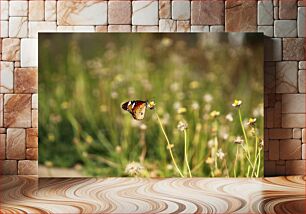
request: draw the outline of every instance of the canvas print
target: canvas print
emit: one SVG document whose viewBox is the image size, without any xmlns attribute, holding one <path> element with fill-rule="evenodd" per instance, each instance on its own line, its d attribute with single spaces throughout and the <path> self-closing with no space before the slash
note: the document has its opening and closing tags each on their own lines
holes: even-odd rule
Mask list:
<svg viewBox="0 0 306 214">
<path fill-rule="evenodd" d="M 258 177 L 263 176 L 263 125 L 264 121 L 263 108 L 263 36 L 259 33 L 73 33 L 39 33 L 39 176 L 82 176 L 163 178 L 168 177 Z"/>
</svg>

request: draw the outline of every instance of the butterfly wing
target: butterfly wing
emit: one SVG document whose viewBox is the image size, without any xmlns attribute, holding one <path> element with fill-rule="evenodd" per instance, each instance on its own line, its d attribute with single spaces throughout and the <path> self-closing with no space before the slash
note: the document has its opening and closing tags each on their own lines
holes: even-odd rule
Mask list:
<svg viewBox="0 0 306 214">
<path fill-rule="evenodd" d="M 146 107 L 146 103 L 145 101 L 137 100 L 135 101 L 129 101 L 122 104 L 122 109 L 127 111 L 130 112 L 134 119 L 138 120 L 142 120 L 144 118 Z"/>
</svg>

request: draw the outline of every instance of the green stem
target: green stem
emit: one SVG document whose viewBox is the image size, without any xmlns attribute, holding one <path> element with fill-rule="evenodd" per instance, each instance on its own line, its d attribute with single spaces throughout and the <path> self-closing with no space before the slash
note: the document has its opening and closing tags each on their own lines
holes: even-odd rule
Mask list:
<svg viewBox="0 0 306 214">
<path fill-rule="evenodd" d="M 238 152 L 239 149 L 237 145 L 236 150 L 236 154 L 234 164 L 234 177 L 236 177 L 236 167 L 238 155 L 239 150 Z"/>
<path fill-rule="evenodd" d="M 258 156 L 257 152 L 258 153 L 257 149 L 258 151 L 258 139 L 256 133 L 255 135 L 255 156 L 253 166 L 254 166 L 252 172 L 251 176 L 252 178 L 255 172 L 257 162 Z"/>
<path fill-rule="evenodd" d="M 184 130 L 184 146 L 185 160 L 187 167 L 189 175 L 189 177 L 193 177 L 192 176 L 190 168 L 188 161 L 187 150 L 187 132 L 188 131 Z"/>
<path fill-rule="evenodd" d="M 250 159 L 250 154 L 249 149 L 248 140 L 245 129 L 243 123 L 241 113 L 240 108 L 238 108 L 238 111 L 240 123 L 243 133 L 245 142 L 246 142 L 247 148 L 247 153 Z"/>
<path fill-rule="evenodd" d="M 262 149 L 260 147 L 258 155 L 259 153 L 258 157 L 259 155 L 259 157 L 257 169 L 256 177 L 260 176 L 259 175 L 259 173 L 261 162 L 260 154 Z"/>
<path fill-rule="evenodd" d="M 164 129 L 161 121 L 157 113 L 155 112 L 156 115 L 162 131 L 166 139 L 169 151 L 172 161 L 174 165 L 181 177 L 185 177 L 184 176 L 178 167 L 175 160 L 172 152 L 171 145 L 167 136 Z"/>
<path fill-rule="evenodd" d="M 246 157 L 247 159 L 253 170 L 254 167 L 249 157 L 247 155 Z M 247 153 L 246 149 L 241 145 L 241 146 L 246 153 Z"/>
</svg>

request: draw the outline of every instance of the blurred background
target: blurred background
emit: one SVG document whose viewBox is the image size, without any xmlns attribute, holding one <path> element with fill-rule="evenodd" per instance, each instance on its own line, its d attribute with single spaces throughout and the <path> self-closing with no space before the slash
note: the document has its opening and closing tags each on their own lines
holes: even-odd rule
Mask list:
<svg viewBox="0 0 306 214">
<path fill-rule="evenodd" d="M 263 163 L 263 154 L 257 152 L 263 137 L 263 39 L 261 34 L 251 33 L 169 33 L 72 33 L 40 33 L 39 38 L 39 176 L 128 176 L 127 166 L 135 164 L 147 172 L 142 176 L 157 177 L 168 177 L 179 176 L 172 163 L 164 136 L 159 125 L 154 111 L 159 115 L 172 146 L 172 150 L 180 168 L 185 172 L 184 159 L 184 134 L 177 129 L 179 121 L 187 122 L 188 157 L 193 176 L 225 177 L 234 175 L 234 167 L 236 176 L 250 176 L 248 170 L 249 163 L 244 150 L 236 141 L 237 137 L 244 137 L 239 118 L 237 108 L 231 106 L 235 99 L 241 100 L 242 123 L 247 133 L 251 161 L 253 165 L 258 153 L 257 162 Z M 143 121 L 135 121 L 129 113 L 120 109 L 123 102 L 136 99 L 145 100 L 155 100 L 156 110 L 148 110 Z M 256 125 L 250 128 L 248 122 L 249 118 L 256 118 Z M 258 177 L 263 175 L 263 165 L 260 164 Z"/>
</svg>

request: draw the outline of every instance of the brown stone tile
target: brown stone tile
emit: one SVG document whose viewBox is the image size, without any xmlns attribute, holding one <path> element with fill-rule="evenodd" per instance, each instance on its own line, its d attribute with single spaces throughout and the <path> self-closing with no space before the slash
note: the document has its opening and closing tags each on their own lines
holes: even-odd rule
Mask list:
<svg viewBox="0 0 306 214">
<path fill-rule="evenodd" d="M 277 128 L 275 129 L 269 129 L 269 139 L 291 139 L 292 137 L 292 129 Z"/>
<path fill-rule="evenodd" d="M 38 148 L 30 148 L 26 149 L 26 159 L 29 160 L 38 160 Z"/>
<path fill-rule="evenodd" d="M 0 134 L 5 134 L 6 132 L 6 128 L 0 128 Z"/>
<path fill-rule="evenodd" d="M 9 128 L 8 130 L 7 128 L 7 133 L 6 152 L 6 158 L 9 159 L 25 159 L 25 140 L 26 136 L 25 133 L 25 129 L 15 128 Z"/>
<path fill-rule="evenodd" d="M 304 38 L 283 38 L 283 60 L 295 60 L 300 61 L 304 60 L 305 52 L 305 43 Z"/>
<path fill-rule="evenodd" d="M 225 31 L 228 32 L 239 32 L 244 31 L 249 32 L 253 32 L 257 31 L 257 1 L 255 0 L 228 0 L 226 1 L 225 12 Z"/>
<path fill-rule="evenodd" d="M 131 25 L 108 25 L 108 32 L 131 32 Z"/>
<path fill-rule="evenodd" d="M 267 108 L 267 110 L 265 112 L 265 117 L 266 121 L 265 126 L 267 128 L 273 128 L 274 126 L 273 127 L 274 121 L 274 109 L 272 108 Z"/>
<path fill-rule="evenodd" d="M 265 152 L 269 151 L 269 140 L 264 140 L 264 150 Z"/>
<path fill-rule="evenodd" d="M 20 60 L 20 39 L 16 38 L 6 38 L 2 40 L 2 59 L 8 61 L 15 61 Z"/>
<path fill-rule="evenodd" d="M 274 123 L 274 128 L 280 128 L 282 123 L 282 106 L 281 101 L 277 101 L 276 103 L 275 101 L 274 114 L 274 119 L 273 117 L 274 121 L 273 121 Z"/>
<path fill-rule="evenodd" d="M 95 31 L 98 32 L 107 32 L 107 25 L 99 25 L 101 26 L 96 26 Z"/>
<path fill-rule="evenodd" d="M 0 127 L 4 126 L 3 125 L 3 116 L 4 112 L 3 109 L 4 111 L 3 106 L 4 106 L 3 101 L 4 101 L 3 98 L 3 94 L 0 94 Z"/>
<path fill-rule="evenodd" d="M 285 128 L 304 128 L 305 126 L 305 122 L 306 114 L 282 114 L 282 127 Z"/>
<path fill-rule="evenodd" d="M 302 137 L 302 129 L 298 128 L 294 128 L 293 131 L 293 138 L 296 139 L 301 139 Z"/>
<path fill-rule="evenodd" d="M 306 74 L 306 70 L 299 70 L 298 73 L 298 89 L 299 93 L 305 93 L 306 91 L 305 89 L 306 87 L 305 88 L 306 83 L 305 78 L 306 80 L 305 72 Z"/>
<path fill-rule="evenodd" d="M 297 86 L 298 66 L 296 61 L 284 61 L 282 62 L 277 62 L 276 65 L 276 93 L 295 93 L 298 91 Z"/>
<path fill-rule="evenodd" d="M 28 128 L 30 129 L 26 129 L 26 147 L 29 148 L 37 148 L 38 146 L 38 129 L 36 128 Z"/>
<path fill-rule="evenodd" d="M 15 160 L 0 160 L 0 175 L 17 175 L 17 161 Z"/>
<path fill-rule="evenodd" d="M 302 130 L 302 143 L 306 143 L 306 130 L 304 127 Z"/>
<path fill-rule="evenodd" d="M 19 68 L 15 69 L 15 86 L 14 84 L 15 89 L 15 93 L 37 93 L 38 83 L 38 73 L 36 68 Z"/>
<path fill-rule="evenodd" d="M 158 32 L 158 26 L 135 26 L 137 27 L 136 31 L 137 29 L 137 32 Z"/>
<path fill-rule="evenodd" d="M 171 1 L 159 1 L 159 18 L 166 19 L 172 18 L 171 17 Z"/>
<path fill-rule="evenodd" d="M 269 161 L 265 160 L 264 163 L 264 175 L 265 177 L 270 176 L 275 176 L 276 172 L 276 161 Z"/>
<path fill-rule="evenodd" d="M 269 153 L 270 152 L 266 151 L 264 153 L 264 160 L 269 160 Z"/>
<path fill-rule="evenodd" d="M 129 1 L 109 1 L 108 4 L 108 23 L 111 24 L 131 24 L 131 2 Z"/>
<path fill-rule="evenodd" d="M 279 160 L 279 140 L 269 140 L 269 160 Z"/>
<path fill-rule="evenodd" d="M 286 175 L 305 175 L 305 172 L 306 160 L 293 160 L 289 161 L 286 161 Z"/>
<path fill-rule="evenodd" d="M 264 65 L 264 93 L 266 94 L 271 93 L 275 93 L 275 66 L 276 66 L 274 62 L 265 62 Z"/>
<path fill-rule="evenodd" d="M 177 32 L 190 32 L 190 25 L 189 21 L 177 21 Z"/>
<path fill-rule="evenodd" d="M 6 134 L 0 134 L 0 159 L 3 159 L 1 160 L 5 159 L 6 145 Z"/>
<path fill-rule="evenodd" d="M 31 127 L 31 94 L 5 94 L 4 97 L 4 127 Z"/>
<path fill-rule="evenodd" d="M 18 161 L 18 175 L 37 175 L 38 173 L 38 162 L 35 160 L 20 160 L 22 161 Z"/>
<path fill-rule="evenodd" d="M 285 169 L 286 169 L 285 165 L 276 165 L 275 168 L 275 175 L 278 176 L 285 176 L 286 173 Z"/>
<path fill-rule="evenodd" d="M 282 113 L 306 113 L 305 104 L 305 94 L 284 94 L 282 100 Z"/>
<path fill-rule="evenodd" d="M 192 1 L 191 4 L 191 24 L 194 25 L 223 25 L 224 23 L 224 1 L 220 0 L 213 0 L 205 1 L 207 0 L 204 0 L 200 1 Z"/>
<path fill-rule="evenodd" d="M 34 128 L 38 127 L 38 110 L 32 110 L 32 127 Z"/>
<path fill-rule="evenodd" d="M 290 140 L 280 140 L 280 146 L 279 144 L 280 152 L 280 159 L 283 160 L 300 160 L 301 158 L 301 152 L 302 154 L 301 147 L 301 140 L 292 139 Z"/>
<path fill-rule="evenodd" d="M 296 19 L 297 17 L 297 1 L 295 0 L 279 0 L 279 18 L 282 19 Z"/>
</svg>

